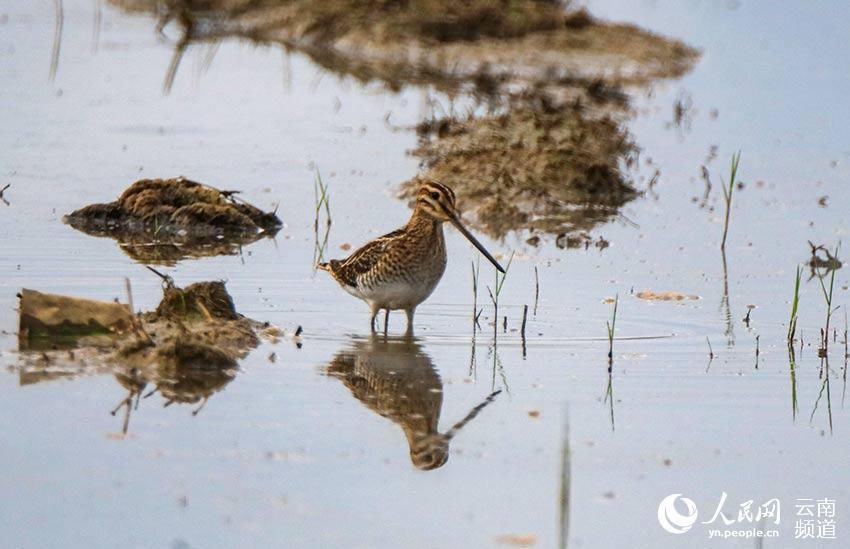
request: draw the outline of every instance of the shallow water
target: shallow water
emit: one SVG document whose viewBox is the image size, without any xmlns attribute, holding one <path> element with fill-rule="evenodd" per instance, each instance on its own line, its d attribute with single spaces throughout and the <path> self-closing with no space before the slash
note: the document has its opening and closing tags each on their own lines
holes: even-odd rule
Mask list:
<svg viewBox="0 0 850 549">
<path fill-rule="evenodd" d="M 0 5 L 0 99 L 8 111 L 0 131 L 0 187 L 10 182 L 0 214 L 5 253 L 0 260 L 0 392 L 0 468 L 0 528 L 9 547 L 78 546 L 179 547 L 487 547 L 510 541 L 504 535 L 533 536 L 539 548 L 562 544 L 561 484 L 569 478 L 567 544 L 571 547 L 675 547 L 708 545 L 709 521 L 724 491 L 726 516 L 736 516 L 739 503 L 780 498 L 782 510 L 779 538 L 764 540 L 771 547 L 821 546 L 828 540 L 795 540 L 797 498 L 836 499 L 836 546 L 850 535 L 848 484 L 843 333 L 831 349 L 829 394 L 823 393 L 816 339 L 826 311 L 816 278 L 802 285 L 800 320 L 805 345 L 797 354 L 795 419 L 785 335 L 795 267 L 808 261 L 808 240 L 832 247 L 848 233 L 850 115 L 841 95 L 849 86 L 844 5 L 785 6 L 767 13 L 750 4 L 643 2 L 627 7 L 604 1 L 588 3 L 592 12 L 678 37 L 703 49 L 703 58 L 688 77 L 635 92 L 637 115 L 629 127 L 643 151 L 635 177 L 646 182 L 660 169 L 657 185 L 623 210 L 623 218 L 595 231 L 612 243 L 606 250 L 559 250 L 550 242 L 532 249 L 521 235 L 485 245 L 504 256 L 517 251 L 499 305 L 509 322 L 494 354 L 486 289 L 479 292 L 484 321 L 473 341 L 470 267 L 474 249 L 448 228 L 449 268 L 437 291 L 417 312 L 417 353 L 392 355 L 399 373 L 432 365 L 443 387 L 439 430 L 446 431 L 495 390 L 503 391 L 452 439 L 447 464 L 430 472 L 414 468 L 402 426 L 366 407 L 343 382 L 323 372 L 339 353 L 350 349 L 364 364 L 381 362 L 367 344 L 367 309 L 313 269 L 313 167 L 329 182 L 332 216 L 328 256 L 342 256 L 341 243 L 356 245 L 403 224 L 410 210 L 395 197 L 396 185 L 416 172 L 413 132 L 395 132 L 383 122 L 388 111 L 394 125 L 412 125 L 430 110 L 428 93 L 411 88 L 395 95 L 328 76 L 298 55 L 236 41 L 222 42 L 207 70 L 208 46 L 190 49 L 169 96 L 160 93 L 171 46 L 156 39 L 152 21 L 103 7 L 99 36 L 93 41 L 94 2 L 68 2 L 56 82 L 48 80 L 54 14 L 49 3 Z M 194 417 L 188 405 L 164 406 L 159 394 L 142 400 L 122 438 L 122 416 L 108 413 L 127 393 L 109 374 L 39 381 L 18 369 L 15 294 L 22 287 L 101 299 L 124 298 L 124 276 L 131 278 L 136 307 L 150 310 L 160 298 L 160 281 L 122 253 L 111 239 L 88 237 L 61 223 L 62 215 L 85 204 L 111 200 L 135 178 L 180 175 L 221 187 L 241 189 L 246 200 L 278 211 L 286 225 L 276 237 L 245 247 L 242 255 L 185 261 L 168 270 L 179 284 L 223 277 L 240 313 L 304 333 L 300 349 L 287 336 L 277 345 L 265 344 L 240 363 L 241 372 Z M 736 192 L 726 256 L 729 313 L 724 305 L 719 178 L 737 149 L 743 150 L 741 192 Z M 657 524 L 658 503 L 672 492 L 691 497 L 699 508 L 699 523 L 683 535 L 668 534 Z M 606 323 L 614 294 L 620 297 L 609 400 Z M 696 301 L 647 302 L 630 294 L 643 288 L 700 295 Z M 540 303 L 529 319 L 525 356 L 518 330 L 523 304 L 534 305 L 534 266 L 539 269 Z M 836 273 L 836 326 L 843 332 L 848 276 L 844 268 Z M 714 186 L 707 208 L 701 208 L 701 167 L 714 144 L 718 157 L 707 164 Z M 682 127 L 672 124 L 674 101 L 693 104 Z M 755 540 L 728 539 L 717 544 L 749 547 Z M 389 331 L 402 333 L 402 315 L 394 314 Z M 492 270 L 482 266 L 482 284 L 492 284 Z M 748 305 L 755 305 L 748 328 L 742 321 Z M 707 336 L 717 356 L 709 362 Z"/>
</svg>

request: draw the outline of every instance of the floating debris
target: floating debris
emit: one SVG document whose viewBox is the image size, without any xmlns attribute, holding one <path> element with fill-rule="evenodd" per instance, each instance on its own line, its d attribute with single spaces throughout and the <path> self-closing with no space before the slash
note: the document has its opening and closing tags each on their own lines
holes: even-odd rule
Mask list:
<svg viewBox="0 0 850 549">
<path fill-rule="evenodd" d="M 656 292 L 651 290 L 644 290 L 634 293 L 637 298 L 650 301 L 674 301 L 699 300 L 701 296 L 695 295 L 691 295 L 673 291 Z"/>
<path fill-rule="evenodd" d="M 810 279 L 816 276 L 822 277 L 830 272 L 841 268 L 843 265 L 842 261 L 835 255 L 830 252 L 824 245 L 816 245 L 808 240 L 811 250 L 811 256 L 808 263 L 811 273 Z"/>
<path fill-rule="evenodd" d="M 537 537 L 533 534 L 505 534 L 497 537 L 495 542 L 501 545 L 505 545 L 519 547 L 534 547 L 537 543 Z"/>
</svg>

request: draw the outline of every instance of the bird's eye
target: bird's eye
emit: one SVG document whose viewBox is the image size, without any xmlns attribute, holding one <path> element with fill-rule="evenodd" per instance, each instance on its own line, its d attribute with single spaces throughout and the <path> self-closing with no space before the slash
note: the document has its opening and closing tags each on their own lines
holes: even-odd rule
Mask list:
<svg viewBox="0 0 850 549">
<path fill-rule="evenodd" d="M 430 197 L 435 200 L 438 200 L 440 196 L 439 192 L 433 191 L 430 193 Z"/>
</svg>

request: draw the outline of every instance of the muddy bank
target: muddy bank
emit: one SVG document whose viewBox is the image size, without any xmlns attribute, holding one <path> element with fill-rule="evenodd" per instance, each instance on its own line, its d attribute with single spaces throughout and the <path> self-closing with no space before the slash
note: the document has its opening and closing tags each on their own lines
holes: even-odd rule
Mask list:
<svg viewBox="0 0 850 549">
<path fill-rule="evenodd" d="M 165 405 L 203 403 L 236 377 L 239 359 L 243 358 L 264 339 L 274 339 L 281 333 L 276 327 L 247 318 L 237 312 L 222 281 L 199 282 L 180 289 L 168 278 L 164 285 L 163 298 L 155 311 L 134 314 L 128 305 L 52 294 L 23 289 L 20 295 L 19 342 L 20 356 L 19 371 L 21 384 L 96 374 L 111 373 L 130 393 L 122 405 L 130 406 L 150 384 L 165 400 Z"/>
<path fill-rule="evenodd" d="M 265 237 L 273 236 L 283 224 L 274 212 L 265 212 L 239 198 L 238 191 L 224 191 L 180 177 L 171 179 L 144 179 L 133 183 L 114 202 L 93 204 L 74 211 L 64 217 L 64 221 L 76 229 L 94 236 L 106 236 L 116 239 L 123 250 L 135 260 L 157 263 L 171 263 L 183 258 L 239 253 L 240 247 Z"/>
</svg>

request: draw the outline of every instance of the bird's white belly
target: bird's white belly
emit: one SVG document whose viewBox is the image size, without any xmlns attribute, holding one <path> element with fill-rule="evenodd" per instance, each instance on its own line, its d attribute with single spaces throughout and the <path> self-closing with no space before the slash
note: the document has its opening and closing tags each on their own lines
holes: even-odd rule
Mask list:
<svg viewBox="0 0 850 549">
<path fill-rule="evenodd" d="M 397 309 L 404 309 L 417 306 L 429 296 L 435 288 L 439 278 L 412 284 L 404 281 L 384 283 L 372 288 L 361 288 L 357 290 L 360 298 L 368 302 L 377 304 L 380 308 Z"/>
</svg>

